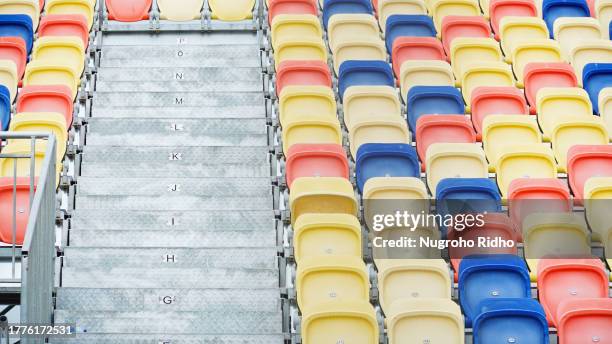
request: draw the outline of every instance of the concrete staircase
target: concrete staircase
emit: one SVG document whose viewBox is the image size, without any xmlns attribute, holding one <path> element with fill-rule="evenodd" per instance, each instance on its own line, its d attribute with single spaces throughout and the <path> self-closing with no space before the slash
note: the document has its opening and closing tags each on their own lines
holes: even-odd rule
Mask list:
<svg viewBox="0 0 612 344">
<path fill-rule="evenodd" d="M 166 344 L 271 344 L 284 342 L 279 284 L 279 271 L 268 143 L 269 139 L 259 43 L 255 32 L 179 33 L 116 33 L 104 35 L 82 162 L 75 198 L 75 208 L 62 267 L 61 283 L 56 300 L 56 323 L 76 323 L 79 332 L 76 338 L 53 339 L 52 343 L 108 344 L 143 343 Z"/>
</svg>

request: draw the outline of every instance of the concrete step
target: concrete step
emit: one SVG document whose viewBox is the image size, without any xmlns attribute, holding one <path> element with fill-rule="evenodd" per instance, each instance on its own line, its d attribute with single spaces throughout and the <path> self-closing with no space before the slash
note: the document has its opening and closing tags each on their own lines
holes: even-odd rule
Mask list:
<svg viewBox="0 0 612 344">
<path fill-rule="evenodd" d="M 270 167 L 263 164 L 235 163 L 227 164 L 217 164 L 213 162 L 204 162 L 197 164 L 191 164 L 187 166 L 171 163 L 166 164 L 138 163 L 131 164 L 123 163 L 86 163 L 81 166 L 81 172 L 82 176 L 93 177 L 111 177 L 120 178 L 125 176 L 129 176 L 143 178 L 164 178 L 170 176 L 174 176 L 178 178 L 261 178 L 270 176 Z"/>
<path fill-rule="evenodd" d="M 91 269 L 104 268 L 131 268 L 154 269 L 160 268 L 173 269 L 196 268 L 217 268 L 234 269 L 238 268 L 253 269 L 278 269 L 277 255 L 276 248 L 217 248 L 197 249 L 181 248 L 177 249 L 171 248 L 133 248 L 128 250 L 121 248 L 110 248 L 68 247 L 64 249 L 63 268 Z"/>
<path fill-rule="evenodd" d="M 273 288 L 279 285 L 278 271 L 271 269 L 231 269 L 209 268 L 204 267 L 176 269 L 172 268 L 155 268 L 151 269 L 135 268 L 83 268 L 79 267 L 75 268 L 63 267 L 62 272 L 62 287 L 89 288 L 240 288 L 244 289 Z"/>
<path fill-rule="evenodd" d="M 150 49 L 154 49 L 165 46 L 206 46 L 212 48 L 221 45 L 225 46 L 230 45 L 242 45 L 257 44 L 258 40 L 258 36 L 256 32 L 237 31 L 213 32 L 193 31 L 171 32 L 158 32 L 150 31 L 148 32 L 133 32 L 127 33 L 123 32 L 117 33 L 105 33 L 102 42 L 102 50 L 117 48 L 139 46 L 145 46 Z"/>
<path fill-rule="evenodd" d="M 183 107 L 165 106 L 148 106 L 130 107 L 124 106 L 120 103 L 108 104 L 96 101 L 95 96 L 93 101 L 97 104 L 92 110 L 92 116 L 95 118 L 113 118 L 117 119 L 130 118 L 232 118 L 236 119 L 255 118 L 266 118 L 266 109 L 263 105 L 263 99 L 261 105 L 243 105 L 229 104 L 217 106 L 210 105 L 204 108 L 200 106 L 187 106 Z"/>
<path fill-rule="evenodd" d="M 172 107 L 184 108 L 187 107 L 193 107 L 200 108 L 200 111 L 205 111 L 201 108 L 213 108 L 208 110 L 214 111 L 218 107 L 228 107 L 229 109 L 246 106 L 257 107 L 265 107 L 264 96 L 262 92 L 247 92 L 239 93 L 218 91 L 220 92 L 201 92 L 197 90 L 187 92 L 96 92 L 93 98 L 93 107 L 109 108 L 116 107 L 122 108 L 135 107 L 150 107 L 152 111 L 163 111 L 159 108 Z"/>
<path fill-rule="evenodd" d="M 178 81 L 174 80 L 168 81 L 158 81 L 98 81 L 96 84 L 96 90 L 103 92 L 189 92 L 195 90 L 203 92 L 213 92 L 220 89 L 233 92 L 249 92 L 258 91 L 263 92 L 263 80 L 251 81 L 217 81 L 213 82 L 191 81 Z"/>
<path fill-rule="evenodd" d="M 139 196 L 123 196 L 119 195 L 85 196 L 77 195 L 75 201 L 77 209 L 97 209 L 130 210 L 162 210 L 166 211 L 201 210 L 228 210 L 232 209 L 249 210 L 271 210 L 273 206 L 271 193 L 257 196 L 243 196 L 239 195 L 227 196 L 191 196 L 187 195 Z"/>
<path fill-rule="evenodd" d="M 145 81 L 168 82 L 174 81 L 181 82 L 202 82 L 203 84 L 232 83 L 241 84 L 239 83 L 249 84 L 256 83 L 261 84 L 263 75 L 260 67 L 255 68 L 247 67 L 239 68 L 234 66 L 214 67 L 198 67 L 178 68 L 177 66 L 169 65 L 167 66 L 154 68 L 146 67 L 113 67 L 99 68 L 96 76 L 97 82 L 97 90 L 100 90 L 100 82 L 106 82 L 114 83 L 119 82 L 141 82 Z"/>
<path fill-rule="evenodd" d="M 196 164 L 200 164 L 204 161 L 210 163 L 218 164 L 241 163 L 257 165 L 269 165 L 268 148 L 264 146 L 242 147 L 226 147 L 186 146 L 164 147 L 147 147 L 103 146 L 87 146 L 83 147 L 83 161 L 88 164 L 93 163 L 120 163 L 131 164 L 144 163 L 160 165 L 167 165 L 171 162 L 174 165 L 179 165 L 184 166 Z"/>
<path fill-rule="evenodd" d="M 78 334 L 73 338 L 54 338 L 50 339 L 50 343 L 55 344 L 284 344 L 284 334 L 248 335 L 232 335 L 224 334 L 202 335 L 180 335 L 162 334 L 158 335 L 146 334 L 135 334 L 119 333 L 117 334 Z"/>
<path fill-rule="evenodd" d="M 69 245 L 75 247 L 84 247 L 105 248 L 109 247 L 124 248 L 162 247 L 175 248 L 269 248 L 276 247 L 276 232 L 273 227 L 268 230 L 204 231 L 175 230 L 161 231 L 135 230 L 85 230 L 69 231 Z"/>
</svg>

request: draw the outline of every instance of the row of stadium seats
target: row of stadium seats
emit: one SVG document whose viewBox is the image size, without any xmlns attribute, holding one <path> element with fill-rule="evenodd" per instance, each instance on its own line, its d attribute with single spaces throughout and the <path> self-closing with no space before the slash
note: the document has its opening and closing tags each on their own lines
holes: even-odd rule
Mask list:
<svg viewBox="0 0 612 344">
<path fill-rule="evenodd" d="M 64 167 L 62 162 L 69 143 L 69 134 L 73 120 L 73 106 L 85 67 L 84 63 L 89 41 L 89 31 L 93 24 L 95 1 L 50 0 L 45 3 L 37 0 L 18 1 L 9 0 L 0 2 L 0 96 L 1 110 L 0 121 L 2 129 L 17 132 L 52 132 L 57 140 L 56 173 L 56 186 Z M 0 241 L 4 243 L 22 245 L 29 215 L 30 193 L 30 159 L 16 159 L 6 158 L 0 160 L 0 204 L 1 218 L 10 220 L 0 222 Z M 32 148 L 30 142 L 23 140 L 9 140 L 2 149 L 2 154 L 30 155 Z M 36 144 L 34 161 L 38 178 L 46 149 L 46 141 L 39 140 Z M 13 239 L 13 186 L 16 180 L 16 237 Z M 15 113 L 10 115 L 15 102 Z M 44 15 L 39 14 L 44 8 Z"/>
<path fill-rule="evenodd" d="M 124 22 L 132 22 L 149 19 L 149 13 L 152 6 L 153 0 L 105 0 L 109 19 Z M 185 0 L 178 2 L 175 0 L 156 0 L 160 13 L 160 18 L 165 20 L 176 21 L 187 21 L 200 19 L 205 0 Z M 255 0 L 235 0 L 231 1 L 223 0 L 207 0 L 213 19 L 217 19 L 225 21 L 238 21 L 252 18 L 252 11 L 255 4 Z"/>
</svg>

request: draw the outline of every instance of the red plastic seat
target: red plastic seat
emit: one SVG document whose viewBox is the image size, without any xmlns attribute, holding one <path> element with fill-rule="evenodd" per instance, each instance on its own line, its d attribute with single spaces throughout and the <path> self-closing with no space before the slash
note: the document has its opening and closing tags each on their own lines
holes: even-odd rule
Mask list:
<svg viewBox="0 0 612 344">
<path fill-rule="evenodd" d="M 290 60 L 281 62 L 277 71 L 276 82 L 276 92 L 278 96 L 284 87 L 292 85 L 309 86 L 332 86 L 332 81 L 329 67 L 325 62 L 321 61 Z"/>
<path fill-rule="evenodd" d="M 76 36 L 82 38 L 85 47 L 87 47 L 89 43 L 89 28 L 87 20 L 84 15 L 74 14 L 65 15 L 55 14 L 48 14 L 43 16 L 40 22 L 38 33 L 39 37 L 52 36 Z"/>
<path fill-rule="evenodd" d="M 417 152 L 422 163 L 422 168 L 425 169 L 426 153 L 429 146 L 435 143 L 476 143 L 476 134 L 468 117 L 461 115 L 424 115 L 417 120 L 416 133 Z"/>
<path fill-rule="evenodd" d="M 16 109 L 17 113 L 34 112 L 55 112 L 64 115 L 66 122 L 66 127 L 70 129 L 73 119 L 73 102 L 72 91 L 66 85 L 36 85 L 32 86 L 27 86 L 21 89 L 16 102 Z"/>
<path fill-rule="evenodd" d="M 302 177 L 338 177 L 349 178 L 349 165 L 346 153 L 341 145 L 329 144 L 294 144 L 288 149 L 286 164 L 286 176 L 287 184 L 290 188 L 295 179 Z"/>
<path fill-rule="evenodd" d="M 559 344 L 598 344 L 612 343 L 612 299 L 569 299 L 561 303 L 558 308 L 558 315 L 559 323 L 557 327 L 558 333 Z"/>
<path fill-rule="evenodd" d="M 523 114 L 528 115 L 528 107 L 522 92 L 518 88 L 512 87 L 478 87 L 472 92 L 471 103 L 471 117 L 479 140 L 481 139 L 482 129 L 482 124 L 485 117 L 492 114 L 507 114 L 505 115 Z"/>
<path fill-rule="evenodd" d="M 396 76 L 400 75 L 401 66 L 406 60 L 447 60 L 447 56 L 441 43 L 436 37 L 400 37 L 394 40 L 392 51 L 392 55 L 393 69 Z"/>
<path fill-rule="evenodd" d="M 318 15 L 318 7 L 317 0 L 271 0 L 268 7 L 269 16 L 268 19 L 271 24 L 275 16 L 279 14 L 307 14 Z M 121 1 L 123 0 L 116 0 Z"/>
<path fill-rule="evenodd" d="M 538 16 L 537 8 L 533 0 L 491 0 L 490 5 L 490 10 L 489 10 L 491 25 L 496 38 L 499 40 L 499 24 L 502 18 L 506 16 L 519 16 L 534 17 Z"/>
<path fill-rule="evenodd" d="M 25 69 L 28 55 L 25 41 L 19 37 L 0 37 L 0 59 L 4 59 L 14 61 L 17 67 L 18 77 L 21 79 L 23 76 Z"/>
<path fill-rule="evenodd" d="M 569 212 L 571 208 L 570 193 L 569 189 L 566 183 L 559 179 L 525 178 L 520 178 L 512 181 L 509 186 L 508 196 L 509 204 L 509 211 L 512 221 L 520 227 L 526 217 L 533 213 L 540 213 L 545 212 L 560 213 Z"/>
<path fill-rule="evenodd" d="M 601 298 L 608 298 L 608 277 L 603 264 L 599 259 L 593 258 L 588 258 L 580 259 L 576 259 L 541 259 L 538 265 L 538 290 L 539 300 L 545 311 L 549 324 L 557 326 L 559 323 L 557 308 L 561 302 L 568 299 Z M 578 344 L 576 341 L 571 344 Z"/>
<path fill-rule="evenodd" d="M 584 186 L 587 180 L 592 177 L 607 177 L 612 176 L 612 145 L 574 145 L 568 151 L 568 160 L 567 167 L 569 184 L 577 202 L 581 205 L 584 195 Z"/>
<path fill-rule="evenodd" d="M 525 95 L 529 104 L 531 105 L 531 114 L 537 114 L 536 103 L 536 97 L 539 90 L 544 87 L 577 87 L 578 82 L 571 65 L 567 63 L 548 63 L 534 62 L 526 65 L 524 72 L 524 81 Z"/>
<path fill-rule="evenodd" d="M 111 20 L 115 20 L 123 22 L 134 22 L 142 20 L 147 20 L 149 17 L 149 11 L 153 0 L 106 0 L 106 5 L 108 12 L 108 18 Z"/>
<path fill-rule="evenodd" d="M 13 202 L 13 187 L 14 177 L 4 177 L 0 179 L 0 242 L 8 244 L 13 244 L 13 217 L 14 213 Z M 27 227 L 30 210 L 30 177 L 21 177 L 17 178 L 16 189 L 16 218 L 16 228 L 15 245 L 22 245 Z M 35 178 L 35 183 L 38 181 Z"/>
<path fill-rule="evenodd" d="M 452 40 L 457 37 L 465 37 L 488 38 L 491 36 L 491 29 L 487 20 L 481 16 L 445 16 L 442 21 L 441 37 L 444 48 L 447 54 L 450 54 L 450 49 Z"/>
</svg>

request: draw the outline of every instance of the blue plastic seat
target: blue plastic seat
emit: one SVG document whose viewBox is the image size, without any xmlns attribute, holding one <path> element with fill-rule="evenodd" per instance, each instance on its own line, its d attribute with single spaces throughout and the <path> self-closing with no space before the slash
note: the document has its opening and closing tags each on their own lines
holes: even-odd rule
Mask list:
<svg viewBox="0 0 612 344">
<path fill-rule="evenodd" d="M 502 208 L 501 196 L 496 183 L 490 179 L 482 178 L 448 178 L 440 181 L 436 188 L 436 205 L 437 213 L 444 215 L 449 214 L 469 214 L 467 213 L 501 212 Z"/>
<path fill-rule="evenodd" d="M 420 177 L 420 166 L 415 148 L 408 144 L 365 143 L 361 145 L 358 150 L 356 158 L 356 175 L 358 190 L 362 192 L 364 186 L 368 179 L 375 177 Z"/>
<path fill-rule="evenodd" d="M 458 283 L 460 303 L 466 318 L 466 326 L 471 326 L 472 322 L 480 312 L 479 305 L 483 300 L 491 298 L 531 298 L 530 278 L 527 266 L 523 259 L 518 256 L 512 255 L 476 255 L 466 257 L 462 260 L 459 269 L 459 276 Z"/>
<path fill-rule="evenodd" d="M 509 343 L 549 344 L 549 337 L 548 326 L 543 307 L 536 300 L 527 298 L 518 299 L 516 298 L 490 298 L 482 301 L 479 306 L 480 310 L 473 323 L 473 344 Z"/>
<path fill-rule="evenodd" d="M 3 85 L 0 85 L 0 122 L 1 126 L 0 127 L 1 131 L 6 131 L 8 130 L 11 118 L 11 98 L 9 89 Z"/>
<path fill-rule="evenodd" d="M 590 17 L 590 11 L 586 0 L 544 0 L 542 7 L 542 15 L 550 34 L 550 38 L 554 39 L 554 23 L 557 18 L 564 17 Z"/>
<path fill-rule="evenodd" d="M 33 25 L 31 17 L 27 15 L 17 14 L 18 15 L 0 14 L 0 37 L 20 37 L 25 41 L 28 55 L 30 54 L 32 49 L 33 43 Z"/>
<path fill-rule="evenodd" d="M 427 15 L 391 15 L 387 20 L 385 33 L 386 45 L 388 52 L 391 53 L 395 39 L 401 37 L 436 37 L 437 32 L 434 25 L 433 19 Z"/>
<path fill-rule="evenodd" d="M 373 8 L 372 4 L 370 0 L 325 0 L 323 8 L 323 21 L 326 30 L 328 25 L 329 20 L 333 15 L 338 14 L 357 14 L 361 13 L 366 14 L 373 14 Z"/>
<path fill-rule="evenodd" d="M 338 88 L 340 96 L 342 97 L 348 87 L 361 85 L 374 86 L 384 85 L 394 87 L 395 83 L 393 72 L 390 65 L 384 61 L 374 60 L 351 60 L 343 62 L 340 66 L 338 75 Z"/>
<path fill-rule="evenodd" d="M 417 121 L 421 116 L 429 114 L 465 114 L 465 107 L 461 93 L 459 90 L 451 86 L 412 86 L 408 92 L 407 99 L 407 112 L 408 124 L 412 132 L 416 132 L 416 127 Z"/>
<path fill-rule="evenodd" d="M 603 88 L 612 87 L 612 63 L 588 63 L 583 69 L 583 87 L 587 92 L 591 101 L 595 113 L 599 113 L 598 102 L 599 93 Z"/>
</svg>

